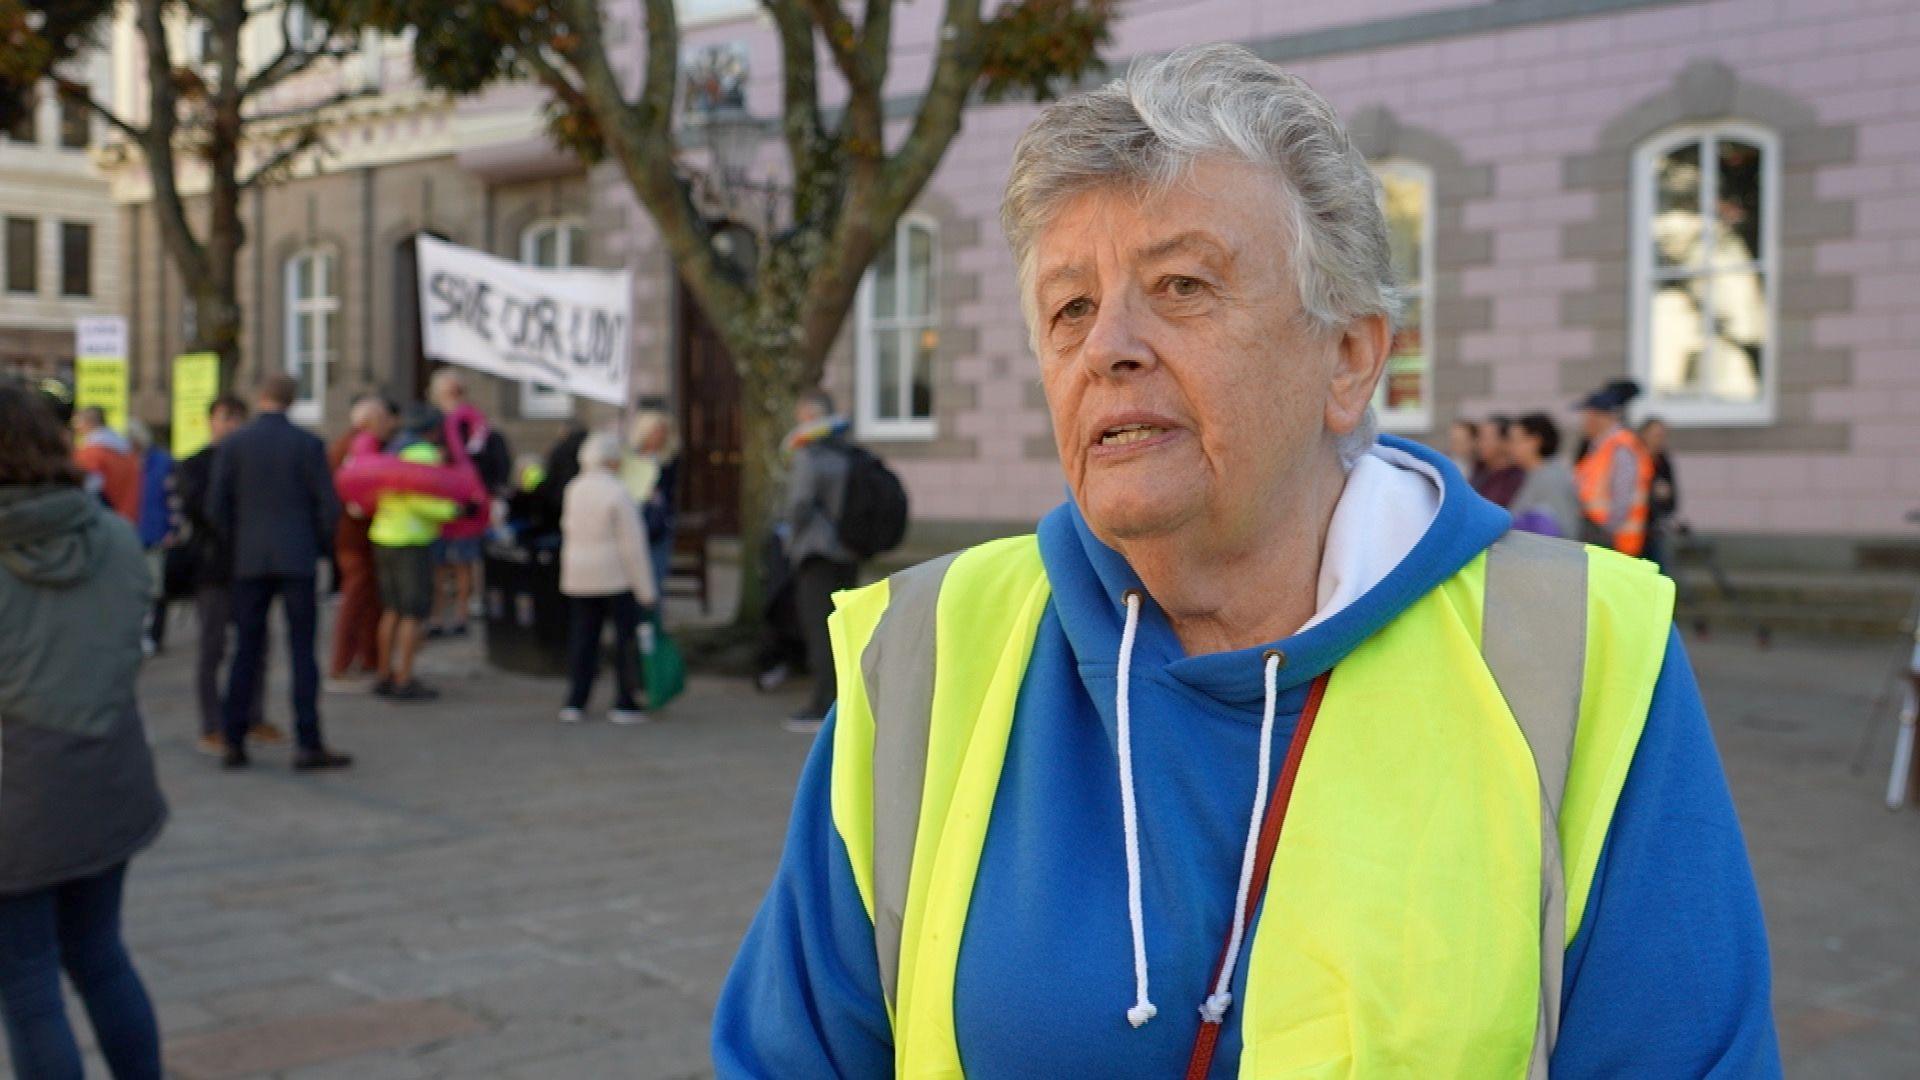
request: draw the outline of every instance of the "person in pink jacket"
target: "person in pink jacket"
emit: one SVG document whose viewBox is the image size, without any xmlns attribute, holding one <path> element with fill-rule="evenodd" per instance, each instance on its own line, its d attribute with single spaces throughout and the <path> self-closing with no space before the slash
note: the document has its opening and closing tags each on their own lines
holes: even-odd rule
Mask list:
<svg viewBox="0 0 1920 1080">
<path fill-rule="evenodd" d="M 435 550 L 435 604 L 428 630 L 428 637 L 464 636 L 482 551 L 482 542 L 490 524 L 490 507 L 484 500 L 477 508 L 446 524 Z M 445 446 L 449 464 L 459 469 L 474 470 L 474 459 L 486 444 L 491 431 L 484 413 L 469 401 L 464 377 L 454 368 L 441 368 L 432 378 L 429 397 L 445 416 Z"/>
</svg>

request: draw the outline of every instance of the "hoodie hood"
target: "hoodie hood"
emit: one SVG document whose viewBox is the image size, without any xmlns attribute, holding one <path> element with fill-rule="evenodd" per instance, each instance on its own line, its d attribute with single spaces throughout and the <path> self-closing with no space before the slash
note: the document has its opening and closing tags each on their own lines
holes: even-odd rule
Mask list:
<svg viewBox="0 0 1920 1080">
<path fill-rule="evenodd" d="M 99 428 L 87 435 L 83 441 L 84 445 L 101 447 L 115 453 L 126 455 L 131 453 L 132 447 L 128 440 L 118 432 L 107 428 Z"/>
<path fill-rule="evenodd" d="M 1288 660 L 1279 675 L 1279 690 L 1301 686 L 1326 671 L 1411 604 L 1457 572 L 1510 528 L 1509 514 L 1476 494 L 1457 468 L 1441 454 L 1406 440 L 1384 435 L 1354 467 L 1330 525 L 1319 578 L 1317 612 L 1303 628 L 1285 639 L 1238 651 L 1187 657 L 1161 612 L 1149 597 L 1142 605 L 1131 661 L 1135 674 L 1157 671 L 1205 696 L 1235 707 L 1260 704 L 1265 691 L 1261 659 L 1268 649 L 1280 649 Z M 1126 620 L 1125 593 L 1143 585 L 1122 556 L 1095 536 L 1073 502 L 1051 511 L 1038 528 L 1041 550 L 1063 626 L 1094 701 L 1111 705 L 1110 688 Z"/>
<path fill-rule="evenodd" d="M 96 500 L 78 487 L 0 487 L 0 566 L 21 580 L 39 587 L 70 587 L 91 575 L 107 551 L 99 532 L 106 513 Z"/>
</svg>

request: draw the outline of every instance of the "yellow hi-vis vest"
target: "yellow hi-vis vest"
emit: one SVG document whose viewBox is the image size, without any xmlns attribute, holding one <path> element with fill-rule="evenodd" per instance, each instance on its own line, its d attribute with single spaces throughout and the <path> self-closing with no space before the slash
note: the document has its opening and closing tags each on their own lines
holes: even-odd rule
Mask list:
<svg viewBox="0 0 1920 1080">
<path fill-rule="evenodd" d="M 1563 950 L 1578 930 L 1603 843 L 1644 723 L 1668 640 L 1673 587 L 1648 564 L 1598 549 L 1514 532 L 1402 612 L 1334 667 L 1303 758 L 1250 943 L 1239 1077 L 1544 1077 L 1557 1028 Z M 962 1077 L 954 1019 L 955 979 L 963 931 L 1023 677 L 1050 592 L 1034 536 L 989 543 L 840 595 L 830 623 L 839 685 L 830 803 L 864 905 L 872 920 L 900 1078 Z"/>
</svg>

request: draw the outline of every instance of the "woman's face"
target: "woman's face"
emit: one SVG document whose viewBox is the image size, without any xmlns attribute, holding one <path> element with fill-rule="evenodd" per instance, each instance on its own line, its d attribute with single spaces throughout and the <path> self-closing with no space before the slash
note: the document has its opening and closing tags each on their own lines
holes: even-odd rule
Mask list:
<svg viewBox="0 0 1920 1080">
<path fill-rule="evenodd" d="M 1171 192 L 1146 196 L 1124 187 L 1093 188 L 1068 201 L 1036 239 L 1028 303 L 1060 460 L 1077 503 L 1096 535 L 1109 543 L 1158 537 L 1199 522 L 1222 544 L 1237 543 L 1272 512 L 1271 500 L 1334 448 L 1334 438 L 1360 423 L 1387 351 L 1384 320 L 1358 320 L 1359 330 L 1322 330 L 1302 313 L 1279 184 L 1251 165 L 1204 160 Z"/>
<path fill-rule="evenodd" d="M 1527 468 L 1531 468 L 1539 464 L 1541 460 L 1539 439 L 1519 425 L 1515 424 L 1510 426 L 1506 446 L 1510 459 L 1515 463 Z"/>
<path fill-rule="evenodd" d="M 1506 437 L 1498 426 L 1490 421 L 1480 425 L 1476 449 L 1481 463 L 1488 467 L 1497 467 L 1506 463 L 1507 457 Z"/>
<path fill-rule="evenodd" d="M 1449 427 L 1448 456 L 1456 460 L 1467 460 L 1475 455 L 1475 430 L 1463 423 L 1457 422 Z"/>
<path fill-rule="evenodd" d="M 1658 453 L 1665 450 L 1667 439 L 1667 430 L 1665 424 L 1660 422 L 1653 422 L 1646 425 L 1642 431 L 1642 440 L 1649 452 Z"/>
</svg>

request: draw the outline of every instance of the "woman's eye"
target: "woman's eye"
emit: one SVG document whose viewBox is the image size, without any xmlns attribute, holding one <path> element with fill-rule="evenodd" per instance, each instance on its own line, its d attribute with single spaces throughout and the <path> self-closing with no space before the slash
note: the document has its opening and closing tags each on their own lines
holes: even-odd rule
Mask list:
<svg viewBox="0 0 1920 1080">
<path fill-rule="evenodd" d="M 1081 318 L 1091 313 L 1092 309 L 1091 301 L 1083 296 L 1069 301 L 1060 308 L 1055 316 L 1056 320 Z"/>
<path fill-rule="evenodd" d="M 1198 295 L 1204 288 L 1204 283 L 1195 278 L 1183 276 L 1174 276 L 1167 279 L 1167 289 L 1174 296 L 1182 298 L 1189 298 Z"/>
</svg>

